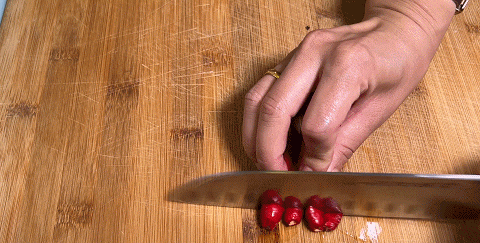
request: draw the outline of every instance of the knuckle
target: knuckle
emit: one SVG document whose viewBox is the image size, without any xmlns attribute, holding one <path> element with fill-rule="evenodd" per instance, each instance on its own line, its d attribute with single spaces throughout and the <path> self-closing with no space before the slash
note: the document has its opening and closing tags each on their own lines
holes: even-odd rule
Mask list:
<svg viewBox="0 0 480 243">
<path fill-rule="evenodd" d="M 267 165 L 268 165 L 268 160 L 266 156 L 262 153 L 256 153 L 255 158 L 256 163 L 257 163 L 264 166 Z"/>
<path fill-rule="evenodd" d="M 341 157 L 343 157 L 344 160 L 343 161 L 345 162 L 350 159 L 355 151 L 352 147 L 345 145 L 340 144 L 337 150 Z"/>
<path fill-rule="evenodd" d="M 254 87 L 246 93 L 245 98 L 245 106 L 253 107 L 257 107 L 261 102 L 263 97 L 262 96 L 260 92 Z"/>
<path fill-rule="evenodd" d="M 271 95 L 266 95 L 262 101 L 261 106 L 259 111 L 260 117 L 260 118 L 265 120 L 268 121 L 271 119 L 275 119 L 283 117 L 286 113 L 287 109 L 285 103 L 279 98 L 277 98 Z"/>
<path fill-rule="evenodd" d="M 323 44 L 328 42 L 332 42 L 336 40 L 336 35 L 332 31 L 323 29 L 321 30 L 316 30 L 308 33 L 303 40 L 301 44 L 301 49 L 308 49 L 315 48 Z"/>
<path fill-rule="evenodd" d="M 251 159 L 255 159 L 255 151 L 254 144 L 252 144 L 252 142 L 244 137 L 242 140 L 243 147 L 247 156 Z"/>
<path fill-rule="evenodd" d="M 325 122 L 320 122 L 304 121 L 301 126 L 301 131 L 304 138 L 304 139 L 314 143 L 321 143 L 326 141 L 332 136 L 334 132 L 334 128 L 332 127 L 331 123 Z"/>
<path fill-rule="evenodd" d="M 376 63 L 373 55 L 368 46 L 360 43 L 351 42 L 347 42 L 338 45 L 338 47 L 334 51 L 331 62 L 329 64 L 329 70 L 341 70 L 341 72 L 334 72 L 339 81 L 340 79 L 344 84 L 349 86 L 354 85 L 360 85 L 362 90 L 367 89 L 369 80 L 372 80 L 375 75 Z"/>
<path fill-rule="evenodd" d="M 369 67 L 374 63 L 374 57 L 368 46 L 359 42 L 355 42 L 351 41 L 349 42 L 345 42 L 338 45 L 333 56 L 336 64 L 342 67 L 348 67 L 346 68 L 361 66 L 362 68 Z"/>
<path fill-rule="evenodd" d="M 255 161 L 264 168 L 269 168 L 273 165 L 275 164 L 274 161 L 274 157 L 272 154 L 271 150 L 263 148 L 261 148 L 256 152 L 255 157 Z"/>
</svg>

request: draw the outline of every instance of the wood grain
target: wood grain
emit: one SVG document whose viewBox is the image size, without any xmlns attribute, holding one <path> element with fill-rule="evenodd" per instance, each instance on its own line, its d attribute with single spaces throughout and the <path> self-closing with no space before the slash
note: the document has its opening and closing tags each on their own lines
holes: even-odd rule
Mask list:
<svg viewBox="0 0 480 243">
<path fill-rule="evenodd" d="M 409 220 L 346 217 L 336 232 L 315 234 L 300 226 L 293 228 L 280 227 L 277 231 L 267 234 L 258 229 L 255 211 L 180 204 L 166 201 L 166 193 L 176 186 L 196 177 L 226 171 L 255 170 L 242 149 L 240 132 L 244 95 L 267 69 L 275 65 L 311 30 L 337 26 L 358 21 L 362 14 L 362 8 L 357 1 L 295 1 L 263 0 L 259 1 L 187 0 L 171 1 L 81 0 L 10 0 L 7 4 L 0 31 L 0 242 L 476 242 L 480 241 L 478 222 L 447 223 Z M 466 11 L 455 17 L 423 81 L 391 118 L 364 143 L 345 167 L 344 171 L 410 173 L 479 173 L 480 141 L 480 3 L 472 0 Z"/>
</svg>

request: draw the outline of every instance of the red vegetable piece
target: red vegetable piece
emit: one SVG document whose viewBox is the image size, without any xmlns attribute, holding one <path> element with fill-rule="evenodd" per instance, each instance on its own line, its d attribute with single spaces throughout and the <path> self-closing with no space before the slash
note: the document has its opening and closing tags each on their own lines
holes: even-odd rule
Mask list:
<svg viewBox="0 0 480 243">
<path fill-rule="evenodd" d="M 305 211 L 305 219 L 307 223 L 308 229 L 314 232 L 324 231 L 325 227 L 324 216 L 322 211 L 312 206 L 307 206 L 306 210 Z"/>
<path fill-rule="evenodd" d="M 285 208 L 285 212 L 283 215 L 283 221 L 286 226 L 292 226 L 300 224 L 301 221 L 303 217 L 303 209 L 301 208 L 295 207 Z"/>
<path fill-rule="evenodd" d="M 303 208 L 303 205 L 299 199 L 293 196 L 289 196 L 285 198 L 284 203 L 284 207 L 287 208 Z"/>
<path fill-rule="evenodd" d="M 333 198 L 329 197 L 323 199 L 323 211 L 326 213 L 342 213 L 340 206 L 338 204 Z"/>
<path fill-rule="evenodd" d="M 340 222 L 343 216 L 343 214 L 341 213 L 326 213 L 324 214 L 325 226 L 325 231 L 332 231 L 336 229 Z"/>
<path fill-rule="evenodd" d="M 320 198 L 317 194 L 308 199 L 306 204 L 308 207 L 312 207 L 321 211 L 323 219 L 323 225 L 320 230 L 330 231 L 335 230 L 340 222 L 343 216 L 343 214 L 339 205 L 334 199 L 330 197 L 326 198 Z M 319 230 L 314 230 L 317 231 Z"/>
<path fill-rule="evenodd" d="M 341 220 L 343 216 L 343 214 L 339 205 L 333 198 L 329 197 L 328 198 L 324 198 L 323 203 L 324 201 L 323 210 L 325 213 L 324 217 L 325 221 L 325 230 L 327 231 L 331 231 L 336 229 Z"/>
<path fill-rule="evenodd" d="M 270 231 L 275 229 L 280 221 L 281 221 L 284 210 L 285 209 L 281 206 L 277 204 L 265 204 L 261 206 L 260 215 L 260 220 L 261 226 L 262 228 Z"/>
<path fill-rule="evenodd" d="M 285 212 L 283 216 L 283 221 L 285 225 L 290 226 L 297 225 L 301 222 L 303 215 L 303 206 L 300 200 L 297 198 L 293 196 L 289 196 L 284 199 Z"/>
<path fill-rule="evenodd" d="M 287 170 L 290 171 L 295 171 L 297 170 L 293 163 L 291 158 L 289 154 L 285 153 L 284 154 L 284 159 L 286 163 L 287 167 Z"/>
<path fill-rule="evenodd" d="M 260 204 L 263 205 L 271 204 L 275 204 L 279 205 L 283 207 L 283 202 L 282 198 L 278 192 L 279 191 L 272 189 L 271 189 L 264 191 L 260 198 Z"/>
<path fill-rule="evenodd" d="M 307 200 L 306 204 L 307 208 L 309 206 L 315 207 L 314 208 L 322 210 L 323 208 L 324 202 L 323 202 L 324 200 L 317 195 L 313 195 Z"/>
</svg>

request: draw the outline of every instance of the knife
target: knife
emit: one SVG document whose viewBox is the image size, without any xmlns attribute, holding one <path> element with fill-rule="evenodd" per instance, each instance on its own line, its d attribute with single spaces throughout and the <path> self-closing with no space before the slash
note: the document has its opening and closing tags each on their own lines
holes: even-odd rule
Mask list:
<svg viewBox="0 0 480 243">
<path fill-rule="evenodd" d="M 192 180 L 170 191 L 167 199 L 171 201 L 196 204 L 253 209 L 257 208 L 260 195 L 267 189 L 277 189 L 283 197 L 294 196 L 305 202 L 311 195 L 318 195 L 322 197 L 332 197 L 339 203 L 345 215 L 356 216 L 419 219 L 436 220 L 471 220 L 480 219 L 480 175 L 452 175 L 406 174 L 355 173 L 337 172 L 313 172 L 245 171 L 243 172 L 230 172 L 211 175 Z"/>
</svg>

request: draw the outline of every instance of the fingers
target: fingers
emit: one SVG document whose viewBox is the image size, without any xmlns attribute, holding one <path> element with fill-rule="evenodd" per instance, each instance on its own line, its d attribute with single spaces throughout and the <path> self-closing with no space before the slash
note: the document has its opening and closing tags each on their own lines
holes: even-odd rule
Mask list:
<svg viewBox="0 0 480 243">
<path fill-rule="evenodd" d="M 401 92 L 404 90 L 398 90 L 395 92 L 374 92 L 363 96 L 358 100 L 355 103 L 351 109 L 338 134 L 331 162 L 327 170 L 328 171 L 340 171 L 344 165 L 353 154 L 354 152 L 368 137 L 372 133 L 386 121 L 395 111 L 400 105 L 408 94 L 408 92 Z"/>
<path fill-rule="evenodd" d="M 342 48 L 337 48 L 338 52 L 335 59 L 329 61 L 325 66 L 324 72 L 304 116 L 301 129 L 304 141 L 304 145 L 300 170 L 329 171 L 340 171 L 344 165 L 353 154 L 356 149 L 367 139 L 370 134 L 388 119 L 408 95 L 414 85 L 398 86 L 394 88 L 390 85 L 374 85 L 378 77 L 371 76 L 375 68 L 373 57 L 361 49 L 354 49 L 355 47 L 347 48 L 354 51 L 355 57 L 342 54 Z"/>
<path fill-rule="evenodd" d="M 254 87 L 246 94 L 245 99 L 244 111 L 242 129 L 242 140 L 244 148 L 247 154 L 250 158 L 255 160 L 256 148 L 256 138 L 258 118 L 259 108 L 263 99 L 273 84 L 276 80 L 273 76 L 269 75 L 264 75 Z M 285 68 L 294 54 L 295 50 L 294 50 L 283 60 L 277 65 L 274 69 L 281 73 Z M 257 167 L 261 167 L 261 165 L 257 165 Z"/>
<path fill-rule="evenodd" d="M 263 98 L 261 105 L 258 111 L 258 125 L 256 135 L 255 157 L 257 162 L 261 164 L 264 169 L 269 170 L 287 170 L 287 166 L 283 156 L 285 151 L 288 133 L 292 117 L 295 115 L 304 103 L 314 84 L 321 65 L 321 61 L 316 53 L 312 51 L 308 52 L 300 47 L 292 58 L 280 77 L 272 86 Z"/>
<path fill-rule="evenodd" d="M 257 126 L 258 114 L 258 110 L 260 105 L 263 98 L 266 94 L 275 81 L 275 78 L 269 75 L 266 75 L 260 79 L 258 83 L 256 83 L 254 87 L 246 94 L 245 99 L 243 119 L 242 130 L 243 145 L 246 152 L 249 157 L 253 159 L 255 158 L 255 141 Z"/>
<path fill-rule="evenodd" d="M 305 38 L 301 45 L 275 68 L 283 73 L 278 80 L 268 75 L 263 78 L 246 94 L 243 130 L 243 144 L 248 155 L 255 160 L 259 169 L 272 170 L 288 170 L 284 155 L 291 121 L 305 103 L 312 92 L 314 93 L 309 102 L 300 128 L 303 138 L 303 145 L 299 170 L 339 171 L 365 139 L 389 117 L 408 94 L 399 93 L 389 97 L 392 93 L 386 95 L 388 88 L 376 87 L 378 83 L 374 56 L 369 52 L 369 48 L 358 42 L 346 40 L 340 43 L 332 40 L 330 44 L 323 42 L 336 36 L 332 35 L 309 35 L 315 38 Z"/>
<path fill-rule="evenodd" d="M 301 128 L 304 144 L 300 166 L 300 170 L 304 170 L 325 171 L 340 168 L 346 161 L 345 156 L 339 158 L 339 154 L 351 155 L 352 151 L 344 151 L 354 145 L 348 143 L 339 145 L 349 138 L 344 136 L 344 124 L 351 112 L 351 108 L 358 99 L 362 93 L 368 89 L 368 75 L 370 67 L 361 65 L 364 63 L 372 63 L 368 60 L 368 54 L 366 57 L 358 56 L 359 51 L 355 51 L 355 57 L 346 54 L 349 48 L 338 47 L 332 59 L 326 61 L 324 70 L 317 87 L 304 116 Z M 334 160 L 337 161 L 331 166 Z"/>
<path fill-rule="evenodd" d="M 334 149 L 336 145 L 338 133 L 341 131 L 341 127 L 347 116 L 352 105 L 359 96 L 361 91 L 356 85 L 349 85 L 344 82 L 337 82 L 338 77 L 334 77 L 329 74 L 324 74 L 321 79 L 304 116 L 301 128 L 304 144 L 300 169 L 303 170 L 326 171 L 328 169 L 333 157 Z"/>
</svg>

